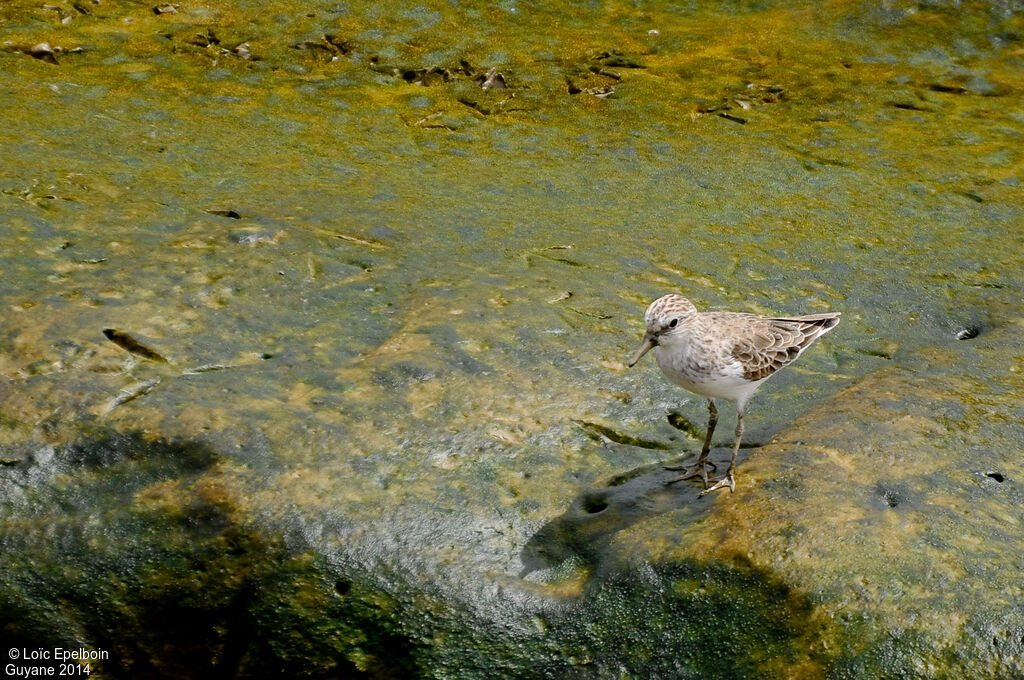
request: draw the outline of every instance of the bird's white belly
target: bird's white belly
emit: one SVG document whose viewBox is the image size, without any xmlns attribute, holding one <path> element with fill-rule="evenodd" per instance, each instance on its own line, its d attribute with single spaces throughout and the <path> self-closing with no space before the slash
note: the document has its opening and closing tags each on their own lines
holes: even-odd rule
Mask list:
<svg viewBox="0 0 1024 680">
<path fill-rule="evenodd" d="M 751 381 L 744 378 L 742 366 L 736 361 L 724 362 L 711 357 L 696 355 L 678 346 L 670 348 L 659 346 L 654 348 L 656 360 L 663 373 L 674 383 L 693 393 L 714 398 L 721 398 L 736 402 L 746 402 L 763 381 Z"/>
</svg>

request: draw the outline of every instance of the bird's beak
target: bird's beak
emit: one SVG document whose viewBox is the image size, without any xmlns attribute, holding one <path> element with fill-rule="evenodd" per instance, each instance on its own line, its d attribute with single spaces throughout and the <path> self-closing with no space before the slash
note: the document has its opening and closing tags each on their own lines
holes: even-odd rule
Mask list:
<svg viewBox="0 0 1024 680">
<path fill-rule="evenodd" d="M 652 334 L 648 332 L 644 336 L 641 345 L 628 364 L 629 367 L 633 367 L 644 355 L 658 344 L 656 340 Z"/>
</svg>

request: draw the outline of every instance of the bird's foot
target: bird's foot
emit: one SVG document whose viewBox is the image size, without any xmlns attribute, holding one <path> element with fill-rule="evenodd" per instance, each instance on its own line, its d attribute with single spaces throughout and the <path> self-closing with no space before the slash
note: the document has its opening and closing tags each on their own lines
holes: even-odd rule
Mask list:
<svg viewBox="0 0 1024 680">
<path fill-rule="evenodd" d="M 730 470 L 723 478 L 719 480 L 712 486 L 699 493 L 699 496 L 703 496 L 716 490 L 728 487 L 731 492 L 735 492 L 735 481 L 732 473 Z"/>
<path fill-rule="evenodd" d="M 696 477 L 701 477 L 705 490 L 708 486 L 707 469 L 709 465 L 714 469 L 716 469 L 715 465 L 706 459 L 703 463 L 699 462 L 692 467 L 682 465 L 672 466 L 661 466 L 667 470 L 690 470 L 684 474 L 666 481 L 665 486 Z"/>
</svg>

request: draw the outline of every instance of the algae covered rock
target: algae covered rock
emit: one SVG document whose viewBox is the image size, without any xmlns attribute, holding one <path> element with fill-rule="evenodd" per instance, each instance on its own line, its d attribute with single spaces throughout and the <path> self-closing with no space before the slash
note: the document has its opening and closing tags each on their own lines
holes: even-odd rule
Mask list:
<svg viewBox="0 0 1024 680">
<path fill-rule="evenodd" d="M 0 4 L 4 170 L 0 187 L 0 636 L 10 650 L 102 650 L 90 671 L 102 678 L 984 678 L 1022 677 L 1021 464 L 1023 248 L 1012 227 L 1022 223 L 1019 12 L 989 3 L 883 7 L 849 3 L 626 4 L 239 2 Z M 768 313 L 841 310 L 844 322 L 749 406 L 737 492 L 699 498 L 696 484 L 666 486 L 666 469 L 699 451 L 705 409 L 648 367 L 626 370 L 647 303 L 675 291 L 703 308 Z M 711 458 L 722 466 L 729 444 L 717 441 Z"/>
<path fill-rule="evenodd" d="M 93 664 L 106 677 L 343 677 L 719 677 L 723 678 L 1012 677 L 1021 671 L 1023 609 L 1011 595 L 1019 585 L 1020 463 L 1013 456 L 976 451 L 974 460 L 960 450 L 964 428 L 991 426 L 985 407 L 965 398 L 974 387 L 936 354 L 918 377 L 884 369 L 846 389 L 746 459 L 738 492 L 700 499 L 697 486 L 664 486 L 672 473 L 652 463 L 583 487 L 570 498 L 535 496 L 519 511 L 501 476 L 513 473 L 506 462 L 423 466 L 398 484 L 383 486 L 371 474 L 332 474 L 329 466 L 287 465 L 266 439 L 217 451 L 217 445 L 84 426 L 72 442 L 9 449 L 1 475 L 5 567 L 0 575 L 4 637 L 23 647 L 80 645 L 109 652 L 110 659 Z M 517 483 L 538 485 L 562 473 L 542 464 L 537 450 L 532 474 Z M 1014 434 L 996 427 L 988 437 L 1012 447 Z M 998 332 L 981 338 L 997 345 Z"/>
</svg>

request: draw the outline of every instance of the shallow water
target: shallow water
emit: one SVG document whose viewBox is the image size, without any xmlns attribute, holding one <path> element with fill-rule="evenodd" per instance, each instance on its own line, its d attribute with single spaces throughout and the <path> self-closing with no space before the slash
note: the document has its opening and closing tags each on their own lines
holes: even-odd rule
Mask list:
<svg viewBox="0 0 1024 680">
<path fill-rule="evenodd" d="M 706 407 L 661 378 L 651 360 L 627 371 L 647 302 L 668 291 L 682 292 L 702 308 L 787 314 L 842 310 L 843 323 L 761 391 L 749 407 L 746 439 L 760 445 L 865 376 L 887 369 L 926 379 L 930 371 L 956 364 L 976 388 L 951 397 L 969 414 L 983 407 L 1013 422 L 1020 411 L 1020 326 L 1024 139 L 1022 17 L 1003 4 L 857 3 L 589 4 L 571 9 L 511 1 L 494 4 L 185 3 L 174 13 L 103 1 L 81 7 L 13 2 L 0 9 L 2 212 L 0 373 L 8 380 L 2 443 L 73 436 L 80 419 L 167 436 L 202 436 L 229 450 L 254 512 L 341 525 L 368 503 L 406 510 L 426 542 L 436 532 L 470 544 L 469 530 L 441 519 L 458 508 L 487 508 L 476 535 L 507 531 L 515 551 L 494 553 L 493 571 L 519 573 L 519 548 L 585 489 L 622 473 L 696 451 L 700 444 L 666 422 L 671 409 L 702 428 Z M 104 338 L 106 327 L 126 332 L 170 361 L 141 360 Z M 964 436 L 973 451 L 1006 441 L 1000 424 L 970 427 Z M 659 447 L 616 445 L 587 422 Z M 379 526 L 361 530 L 387 554 L 387 510 Z M 479 83 L 493 66 L 509 87 L 483 91 Z M 427 571 L 446 560 L 433 552 L 415 563 Z M 897 413 L 913 401 L 895 392 L 890 407 Z M 425 506 L 437 515 L 421 526 L 416 516 Z M 886 432 L 867 420 L 864 436 Z"/>
</svg>

